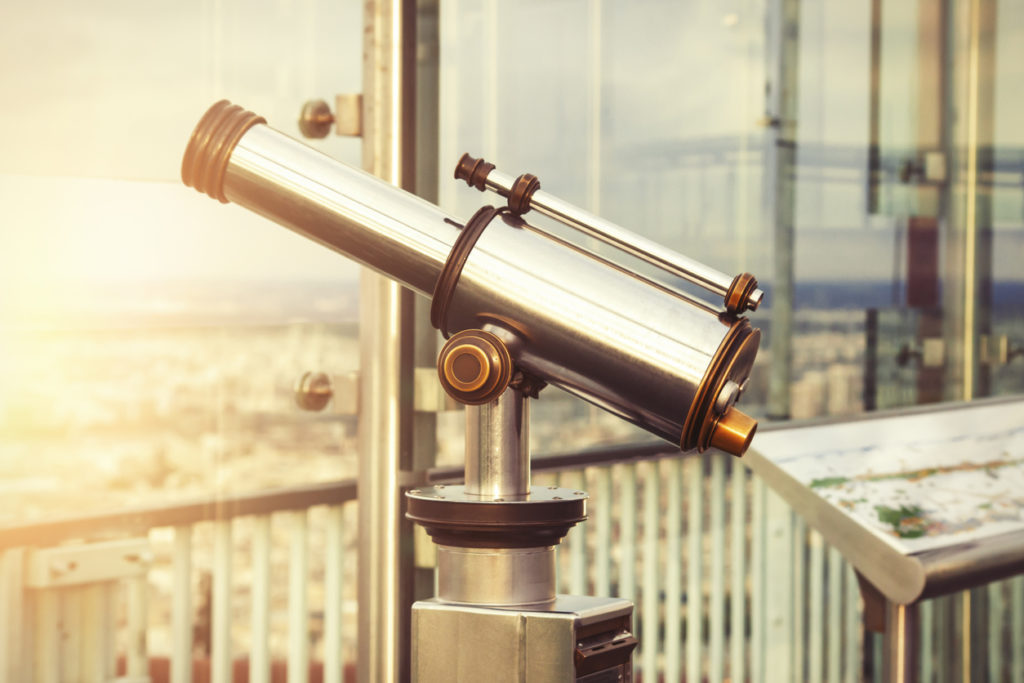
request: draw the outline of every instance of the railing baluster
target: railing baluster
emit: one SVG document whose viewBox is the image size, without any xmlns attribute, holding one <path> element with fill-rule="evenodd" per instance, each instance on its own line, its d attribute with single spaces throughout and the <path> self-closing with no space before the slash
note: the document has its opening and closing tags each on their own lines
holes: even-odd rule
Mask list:
<svg viewBox="0 0 1024 683">
<path fill-rule="evenodd" d="M 619 527 L 621 543 L 618 596 L 628 600 L 636 604 L 637 592 L 636 570 L 637 560 L 637 526 L 636 521 L 637 499 L 637 463 L 627 463 L 621 466 L 621 489 L 619 497 Z M 634 613 L 634 633 L 637 619 Z"/>
<path fill-rule="evenodd" d="M 687 567 L 687 588 L 686 681 L 701 681 L 703 638 L 703 517 L 704 497 L 704 456 L 695 456 L 687 459 L 684 464 L 684 474 L 688 482 L 687 490 L 688 502 L 687 530 L 688 538 Z"/>
<path fill-rule="evenodd" d="M 921 683 L 931 683 L 934 676 L 934 669 L 933 660 L 934 652 L 933 647 L 935 631 L 934 620 L 934 600 L 925 600 L 920 603 L 919 607 L 920 625 L 919 629 L 920 637 L 920 661 Z"/>
<path fill-rule="evenodd" d="M 929 600 L 932 605 L 932 632 L 928 638 L 932 643 L 932 665 L 935 669 L 938 681 L 950 680 L 949 674 L 952 664 L 949 639 L 949 596 L 944 596 Z"/>
<path fill-rule="evenodd" d="M 763 683 L 765 679 L 766 614 L 765 605 L 765 584 L 767 517 L 766 485 L 760 477 L 752 477 L 752 519 L 751 524 L 752 544 L 751 570 L 752 574 L 751 601 L 751 675 L 752 683 Z"/>
<path fill-rule="evenodd" d="M 231 641 L 232 599 L 232 536 L 231 521 L 227 519 L 219 519 L 213 522 L 214 549 L 213 554 L 212 615 L 211 639 L 212 643 L 211 668 L 211 683 L 232 683 L 232 645 Z"/>
<path fill-rule="evenodd" d="M 861 668 L 862 658 L 860 641 L 862 630 L 862 618 L 860 606 L 860 595 L 858 582 L 853 567 L 847 564 L 844 574 L 845 588 L 845 624 L 844 683 L 857 683 L 861 677 Z"/>
<path fill-rule="evenodd" d="M 884 638 L 883 634 L 877 633 L 871 633 L 871 643 L 873 654 L 873 659 L 874 665 L 872 679 L 875 683 L 886 683 L 886 679 L 884 661 L 884 648 L 883 646 Z"/>
<path fill-rule="evenodd" d="M 613 502 L 610 467 L 598 467 L 595 472 L 595 478 L 593 499 L 596 503 L 594 507 L 595 547 L 594 565 L 595 569 L 595 579 L 594 594 L 598 596 L 611 596 L 611 547 L 612 543 L 611 524 Z"/>
<path fill-rule="evenodd" d="M 709 605 L 709 682 L 714 683 L 722 683 L 724 676 L 725 652 L 725 579 L 725 472 L 726 456 L 716 453 L 710 457 L 711 463 L 710 492 L 711 572 L 711 589 Z"/>
<path fill-rule="evenodd" d="M 171 653 L 171 683 L 192 683 L 192 659 L 193 639 L 191 582 L 192 574 L 192 525 L 182 525 L 174 528 L 172 571 L 172 600 Z"/>
<path fill-rule="evenodd" d="M 801 679 L 793 674 L 794 616 L 795 603 L 792 578 L 794 571 L 794 546 L 802 544 L 803 540 L 794 538 L 794 516 L 791 509 L 779 495 L 769 490 L 766 494 L 766 546 L 764 572 L 769 590 L 764 591 L 765 606 L 763 663 L 767 680 L 785 683 Z"/>
<path fill-rule="evenodd" d="M 324 664 L 324 683 L 343 683 L 343 640 L 342 627 L 343 605 L 344 529 L 344 508 L 340 505 L 328 507 L 326 522 L 325 562 L 323 658 Z"/>
<path fill-rule="evenodd" d="M 641 621 L 642 625 L 640 647 L 641 670 L 645 679 L 657 681 L 657 663 L 659 647 L 659 571 L 658 560 L 660 521 L 659 480 L 656 461 L 644 463 L 643 470 L 644 492 L 643 557 L 643 576 Z"/>
<path fill-rule="evenodd" d="M 148 648 L 147 641 L 149 588 L 146 574 L 140 577 L 129 579 L 127 583 L 127 617 L 128 647 L 126 655 L 126 672 L 129 678 L 136 677 L 140 678 L 148 676 L 149 671 L 148 662 Z"/>
<path fill-rule="evenodd" d="M 288 608 L 288 657 L 287 674 L 289 683 L 307 683 L 309 671 L 309 653 L 308 600 L 307 586 L 308 580 L 308 526 L 306 510 L 288 513 L 290 524 L 289 591 Z"/>
<path fill-rule="evenodd" d="M 842 623 L 844 600 L 843 584 L 844 568 L 845 564 L 839 551 L 834 548 L 829 548 L 828 555 L 828 620 L 827 679 L 829 683 L 840 683 L 841 674 L 842 632 Z"/>
<path fill-rule="evenodd" d="M 681 543 L 682 527 L 682 467 L 679 457 L 668 460 L 665 464 L 665 474 L 668 484 L 665 512 L 666 521 L 665 554 L 665 634 L 664 650 L 665 654 L 664 677 L 666 681 L 679 681 L 681 676 L 682 614 L 682 565 L 683 559 Z"/>
<path fill-rule="evenodd" d="M 0 616 L 0 674 L 4 680 L 15 681 L 24 670 L 25 660 L 23 653 L 23 636 L 27 613 L 24 604 L 23 569 L 24 551 L 20 548 L 5 550 L 0 556 L 0 605 L 3 605 L 3 612 Z"/>
<path fill-rule="evenodd" d="M 569 585 L 570 593 L 576 595 L 582 595 L 587 594 L 586 532 L 586 522 L 581 522 L 570 530 L 571 540 L 569 545 L 570 569 L 570 581 Z M 586 489 L 583 470 L 576 472 L 566 473 L 564 486 L 581 491 Z M 596 505 L 603 505 L 607 501 L 598 501 Z"/>
<path fill-rule="evenodd" d="M 823 679 L 824 619 L 824 582 L 825 578 L 824 569 L 824 540 L 818 531 L 813 530 L 809 532 L 810 550 L 810 573 L 808 582 L 810 589 L 809 612 L 809 628 L 808 639 L 809 643 L 807 680 L 811 683 L 821 683 Z M 801 635 L 797 633 L 798 640 Z"/>
<path fill-rule="evenodd" d="M 1003 673 L 1004 665 L 1003 661 L 1005 606 L 1005 588 L 1009 586 L 1006 582 L 1000 581 L 991 583 L 987 586 L 988 600 L 988 633 L 986 638 L 988 646 L 988 677 L 990 681 L 1001 681 L 1005 680 Z M 1024 643 L 1018 645 L 1024 647 Z"/>
<path fill-rule="evenodd" d="M 805 619 L 807 603 L 806 599 L 808 578 L 807 571 L 808 537 L 806 524 L 802 518 L 792 513 L 792 568 L 791 587 L 793 602 L 791 615 L 792 621 L 792 629 L 788 637 L 792 650 L 792 668 L 794 680 L 804 680 L 806 657 L 806 638 Z"/>
<path fill-rule="evenodd" d="M 249 660 L 250 683 L 270 683 L 270 653 L 269 648 L 271 573 L 271 515 L 259 515 L 252 518 L 251 577 L 251 629 Z"/>
<path fill-rule="evenodd" d="M 746 467 L 733 460 L 732 465 L 732 494 L 730 518 L 731 528 L 731 575 L 730 598 L 730 666 L 729 675 L 731 681 L 742 682 L 746 680 L 746 649 L 747 645 L 746 624 L 746 576 L 747 566 L 746 562 L 747 524 L 746 516 L 747 480 Z"/>
<path fill-rule="evenodd" d="M 58 590 L 51 588 L 37 590 L 35 599 L 36 613 L 34 644 L 35 673 L 37 683 L 59 683 L 61 679 L 61 666 L 60 608 Z M 16 676 L 9 680 L 17 680 Z"/>
<path fill-rule="evenodd" d="M 77 681 L 82 680 L 81 654 L 82 648 L 82 589 L 79 585 L 60 589 L 61 633 L 61 681 Z"/>
<path fill-rule="evenodd" d="M 556 577 L 557 593 L 571 594 L 572 572 L 572 565 L 571 548 L 575 541 L 575 537 L 571 528 L 562 541 L 556 548 Z M 551 476 L 555 487 L 565 487 L 569 485 L 563 472 L 558 472 Z"/>
<path fill-rule="evenodd" d="M 1017 576 L 1011 580 L 1011 642 L 1015 644 L 1012 653 L 1012 669 L 1013 683 L 1024 683 L 1024 644 L 1024 605 L 1024 576 Z"/>
<path fill-rule="evenodd" d="M 81 631 L 81 670 L 80 679 L 86 683 L 106 683 L 114 674 L 113 639 L 113 619 L 109 597 L 113 582 L 103 582 L 86 585 L 82 589 L 82 617 L 80 623 L 72 626 Z"/>
</svg>

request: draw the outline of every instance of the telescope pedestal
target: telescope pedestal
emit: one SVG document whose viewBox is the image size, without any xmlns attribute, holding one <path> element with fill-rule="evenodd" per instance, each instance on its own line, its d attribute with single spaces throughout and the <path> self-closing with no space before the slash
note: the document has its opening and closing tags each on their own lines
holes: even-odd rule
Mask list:
<svg viewBox="0 0 1024 683">
<path fill-rule="evenodd" d="M 549 683 L 575 681 L 627 683 L 632 680 L 631 654 L 637 643 L 631 632 L 633 604 L 623 599 L 556 595 L 555 547 L 573 525 L 586 519 L 586 493 L 570 489 L 530 486 L 527 403 L 521 392 L 510 388 L 492 403 L 467 407 L 466 485 L 416 488 L 407 494 L 408 518 L 424 526 L 437 545 L 436 598 L 414 603 L 412 618 L 412 680 L 419 683 L 492 681 L 496 683 Z"/>
</svg>

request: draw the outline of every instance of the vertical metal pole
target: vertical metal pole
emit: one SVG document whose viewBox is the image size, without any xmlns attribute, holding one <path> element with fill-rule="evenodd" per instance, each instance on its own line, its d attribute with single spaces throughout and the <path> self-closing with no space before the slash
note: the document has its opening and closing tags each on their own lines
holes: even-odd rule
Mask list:
<svg viewBox="0 0 1024 683">
<path fill-rule="evenodd" d="M 360 284 L 360 333 L 361 367 L 359 428 L 359 568 L 358 659 L 360 683 L 388 683 L 408 680 L 413 566 L 412 528 L 402 516 L 402 484 L 409 484 L 412 433 L 413 321 L 413 294 L 385 278 L 364 269 Z M 410 0 L 368 0 L 364 6 L 363 139 L 363 165 L 366 170 L 402 188 L 413 190 L 414 166 L 415 54 L 415 3 Z"/>
<path fill-rule="evenodd" d="M 586 555 L 587 544 L 586 539 L 586 523 L 582 522 L 571 528 L 568 535 L 571 541 L 569 546 L 570 562 L 569 579 L 570 593 L 576 595 L 583 595 L 588 593 L 588 565 Z M 581 470 L 568 476 L 565 486 L 580 490 L 585 490 L 585 472 Z"/>
<path fill-rule="evenodd" d="M 466 424 L 465 489 L 466 494 L 492 499 L 497 498 L 513 499 L 522 497 L 529 493 L 530 484 L 529 437 L 529 405 L 521 391 L 508 389 L 497 399 L 487 404 L 465 407 Z"/>
<path fill-rule="evenodd" d="M 627 463 L 621 466 L 621 480 L 619 502 L 620 517 L 619 526 L 619 535 L 621 542 L 618 595 L 636 604 L 637 584 L 636 575 L 637 553 L 636 539 L 637 534 L 636 513 L 637 473 L 638 464 Z M 636 632 L 636 611 L 634 611 L 633 631 Z"/>
<path fill-rule="evenodd" d="M 664 677 L 666 681 L 677 681 L 681 679 L 682 607 L 682 564 L 683 556 L 681 550 L 682 520 L 682 476 L 681 458 L 677 457 L 666 461 L 666 474 L 668 481 L 668 488 L 666 501 L 665 580 L 665 642 Z M 691 598 L 687 597 L 688 611 Z"/>
<path fill-rule="evenodd" d="M 766 656 L 766 598 L 767 582 L 766 578 L 767 514 L 766 495 L 767 487 L 760 477 L 752 477 L 751 559 L 751 631 L 750 648 L 751 680 L 755 683 L 763 683 L 766 679 L 765 672 Z"/>
<path fill-rule="evenodd" d="M 987 638 L 983 639 L 988 644 L 987 652 L 988 656 L 987 661 L 988 672 L 987 679 L 991 681 L 1005 680 L 1003 674 L 1004 664 L 1003 659 L 1004 637 L 1005 604 L 1005 590 L 1008 586 L 1007 582 L 1000 581 L 991 583 L 984 589 L 988 592 L 987 601 L 988 611 Z"/>
<path fill-rule="evenodd" d="M 899 605 L 888 603 L 886 607 L 886 631 L 884 637 L 884 659 L 888 683 L 913 683 L 917 681 L 918 666 L 917 657 L 917 641 L 919 630 L 918 609 L 917 605 Z"/>
<path fill-rule="evenodd" d="M 811 683 L 819 683 L 823 680 L 825 635 L 824 630 L 825 625 L 824 616 L 824 563 L 825 555 L 824 540 L 819 532 L 811 530 L 810 535 L 809 600 L 808 639 L 807 680 Z"/>
<path fill-rule="evenodd" d="M 765 497 L 766 523 L 764 561 L 765 586 L 764 591 L 764 624 L 762 664 L 765 668 L 765 681 L 782 683 L 797 680 L 792 668 L 794 647 L 793 638 L 794 596 L 792 577 L 794 550 L 794 534 L 793 513 L 785 501 L 774 492 L 768 491 Z"/>
<path fill-rule="evenodd" d="M 172 604 L 171 651 L 171 683 L 192 683 L 192 673 L 193 626 L 192 621 L 192 525 L 181 525 L 174 528 L 173 574 L 173 587 L 172 593 L 175 597 Z"/>
<path fill-rule="evenodd" d="M 213 561 L 211 657 L 211 683 L 232 683 L 232 649 L 231 645 L 232 597 L 232 531 L 230 519 L 219 519 L 213 522 L 213 534 L 214 538 Z M 133 670 L 129 664 L 129 675 L 142 675 L 138 672 Z"/>
<path fill-rule="evenodd" d="M 271 515 L 259 515 L 252 520 L 251 575 L 251 616 L 249 666 L 250 683 L 270 683 L 271 677 L 270 644 L 269 639 L 270 632 L 271 552 Z"/>
<path fill-rule="evenodd" d="M 729 676 L 732 681 L 746 681 L 746 657 L 747 641 L 746 634 L 747 612 L 746 606 L 747 592 L 746 587 L 747 563 L 746 548 L 748 527 L 746 510 L 747 488 L 747 468 L 737 461 L 732 461 L 731 549 L 730 614 L 730 663 Z"/>
<path fill-rule="evenodd" d="M 709 603 L 709 645 L 710 649 L 709 676 L 709 683 L 723 683 L 726 656 L 725 645 L 726 618 L 725 613 L 725 587 L 727 579 L 725 568 L 725 534 L 725 474 L 726 458 L 719 454 L 711 455 L 710 504 L 710 517 L 709 524 L 712 538 L 711 551 L 711 591 Z"/>
<path fill-rule="evenodd" d="M 60 589 L 61 599 L 61 620 L 62 624 L 61 635 L 61 677 L 63 681 L 81 681 L 83 677 L 81 672 L 83 635 L 81 626 L 82 618 L 82 597 L 83 589 L 80 585 Z M 136 586 L 138 580 L 133 580 L 131 585 Z"/>
<path fill-rule="evenodd" d="M 769 63 L 776 63 L 776 72 L 770 93 L 769 110 L 775 129 L 769 152 L 773 177 L 774 258 L 773 299 L 770 303 L 771 317 L 771 363 L 768 402 L 768 417 L 775 419 L 789 418 L 792 363 L 791 355 L 794 297 L 794 236 L 796 205 L 796 156 L 799 67 L 799 33 L 801 0 L 778 0 L 773 5 L 777 42 L 769 40 L 769 45 L 776 45 L 777 55 L 770 55 Z"/>
<path fill-rule="evenodd" d="M 415 194 L 436 204 L 439 198 L 439 123 L 440 119 L 439 78 L 440 69 L 439 24 L 439 0 L 416 0 L 417 9 L 416 18 L 415 133 Z M 427 471 L 436 464 L 437 442 L 437 412 L 416 412 L 413 417 L 412 469 L 417 472 Z M 431 302 L 421 297 L 415 297 L 414 367 L 433 367 L 436 362 L 440 334 L 431 326 L 429 312 Z M 414 531 L 414 600 L 431 597 L 434 593 L 434 570 L 436 551 L 427 534 L 421 529 Z M 449 164 L 458 157 L 453 156 Z"/>
<path fill-rule="evenodd" d="M 657 461 L 644 462 L 643 569 L 643 574 L 640 657 L 644 680 L 658 680 L 658 655 L 660 648 L 659 628 L 660 624 L 659 611 L 660 587 L 659 545 L 661 510 L 660 481 Z"/>
<path fill-rule="evenodd" d="M 863 644 L 860 640 L 863 629 L 860 605 L 860 593 L 856 576 L 852 567 L 847 564 L 844 571 L 845 591 L 845 603 L 844 666 L 843 683 L 856 683 L 860 678 L 860 666 L 863 659 Z"/>
<path fill-rule="evenodd" d="M 60 611 L 59 596 L 56 589 L 50 588 L 37 591 L 35 603 L 37 613 L 36 618 L 36 632 L 34 640 L 34 671 L 37 683 L 59 683 L 61 670 L 60 625 Z M 18 680 L 16 675 L 8 680 Z"/>
<path fill-rule="evenodd" d="M 828 586 L 829 590 L 828 607 L 828 634 L 827 665 L 827 680 L 831 683 L 840 683 L 841 659 L 841 636 L 844 598 L 843 587 L 843 579 L 845 564 L 840 553 L 834 548 L 830 548 L 828 552 Z"/>
<path fill-rule="evenodd" d="M 324 668 L 323 679 L 324 683 L 343 683 L 343 617 L 344 543 L 344 508 L 340 505 L 328 507 L 326 526 L 324 589 L 324 622 L 323 639 L 324 645 L 323 664 Z"/>
<path fill-rule="evenodd" d="M 934 676 L 934 601 L 928 600 L 919 604 L 920 636 L 920 646 L 919 653 L 921 682 L 926 683 L 931 683 Z"/>
<path fill-rule="evenodd" d="M 687 603 L 686 654 L 686 681 L 702 681 L 701 662 L 701 655 L 703 648 L 703 556 L 704 456 L 696 456 L 687 459 L 684 464 L 684 475 L 687 480 L 688 511 L 687 520 L 688 549 L 687 554 Z M 725 457 L 719 454 L 714 457 Z"/>
<path fill-rule="evenodd" d="M 23 672 L 23 631 L 25 606 L 23 598 L 24 594 L 23 582 L 24 549 L 19 548 L 5 550 L 0 556 L 0 604 L 3 608 L 0 618 L 0 678 L 7 680 L 16 680 Z"/>
<path fill-rule="evenodd" d="M 595 553 L 595 577 L 594 594 L 598 596 L 611 596 L 611 556 L 612 534 L 612 515 L 613 501 L 611 477 L 611 467 L 601 467 L 596 470 L 594 493 L 594 500 L 598 502 L 594 509 L 593 522 L 596 530 Z"/>
<path fill-rule="evenodd" d="M 308 526 L 306 509 L 287 513 L 290 518 L 290 528 L 288 614 L 288 639 L 287 680 L 291 683 L 308 683 L 310 650 L 308 616 Z"/>
<path fill-rule="evenodd" d="M 602 92 L 602 26 L 603 0 L 592 0 L 588 5 L 588 51 L 589 55 L 588 74 L 589 86 L 588 90 L 590 115 L 589 120 L 589 137 L 588 141 L 589 153 L 587 198 L 590 211 L 596 215 L 600 215 L 601 177 L 601 162 L 602 118 L 601 114 Z"/>
<path fill-rule="evenodd" d="M 1010 595 L 1011 622 L 1010 627 L 1010 642 L 1018 645 L 1014 647 L 1011 655 L 1012 659 L 1010 663 L 1012 683 L 1024 683 L 1024 646 L 1020 646 L 1024 641 L 1024 576 L 1017 576 L 1011 580 Z"/>
<path fill-rule="evenodd" d="M 792 569 L 790 578 L 792 595 L 792 625 L 790 637 L 792 644 L 792 668 L 794 680 L 804 680 L 805 665 L 808 660 L 808 649 L 813 650 L 815 634 L 807 634 L 806 625 L 808 583 L 813 582 L 814 577 L 808 578 L 808 533 L 806 523 L 801 516 L 792 515 Z"/>
</svg>

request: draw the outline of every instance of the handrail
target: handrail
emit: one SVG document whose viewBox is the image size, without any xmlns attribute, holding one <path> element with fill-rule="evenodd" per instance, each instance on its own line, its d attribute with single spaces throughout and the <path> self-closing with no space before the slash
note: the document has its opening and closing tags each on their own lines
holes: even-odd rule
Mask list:
<svg viewBox="0 0 1024 683">
<path fill-rule="evenodd" d="M 0 527 L 0 549 L 12 547 L 49 545 L 77 538 L 94 537 L 114 533 L 145 532 L 152 528 L 193 524 L 198 522 L 229 519 L 240 516 L 266 514 L 279 511 L 304 509 L 319 505 L 334 505 L 356 499 L 357 489 L 355 478 L 331 482 L 231 496 L 209 498 L 183 503 L 102 513 L 79 517 L 58 519 L 16 526 Z"/>
<path fill-rule="evenodd" d="M 74 539 L 126 533 L 143 533 L 152 528 L 194 524 L 199 522 L 230 519 L 237 517 L 303 509 L 319 505 L 337 505 L 357 498 L 357 482 L 354 477 L 330 482 L 229 496 L 210 497 L 183 503 L 106 512 L 78 517 L 49 520 L 21 525 L 0 527 L 0 549 L 13 547 L 50 545 Z M 650 441 L 609 446 L 533 458 L 532 471 L 557 471 L 650 458 L 679 452 L 666 443 Z M 431 469 L 427 475 L 428 482 L 450 482 L 462 480 L 463 472 L 462 465 Z"/>
<path fill-rule="evenodd" d="M 655 458 L 664 455 L 680 455 L 679 449 L 661 441 L 644 441 L 608 446 L 602 446 L 574 452 L 535 456 L 531 460 L 530 467 L 533 472 L 545 471 L 554 472 L 602 465 L 606 466 L 618 463 Z M 463 476 L 463 467 L 460 465 L 434 468 L 428 471 L 427 478 L 429 483 L 448 483 L 461 481 Z M 681 455 L 698 455 L 695 451 Z"/>
</svg>

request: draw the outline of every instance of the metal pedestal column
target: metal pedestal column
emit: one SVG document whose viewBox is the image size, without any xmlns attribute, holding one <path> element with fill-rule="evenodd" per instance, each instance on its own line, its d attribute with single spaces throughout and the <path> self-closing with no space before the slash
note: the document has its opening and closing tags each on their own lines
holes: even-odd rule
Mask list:
<svg viewBox="0 0 1024 683">
<path fill-rule="evenodd" d="M 521 392 L 509 388 L 493 402 L 467 408 L 466 485 L 425 487 L 408 492 L 408 516 L 425 527 L 438 547 L 437 598 L 414 603 L 412 615 L 412 680 L 418 683 L 464 683 L 486 680 L 496 683 L 551 683 L 569 681 L 631 681 L 631 653 L 637 643 L 631 632 L 632 604 L 626 600 L 556 595 L 555 547 L 571 526 L 585 518 L 585 494 L 571 489 L 530 488 L 527 403 Z"/>
</svg>

